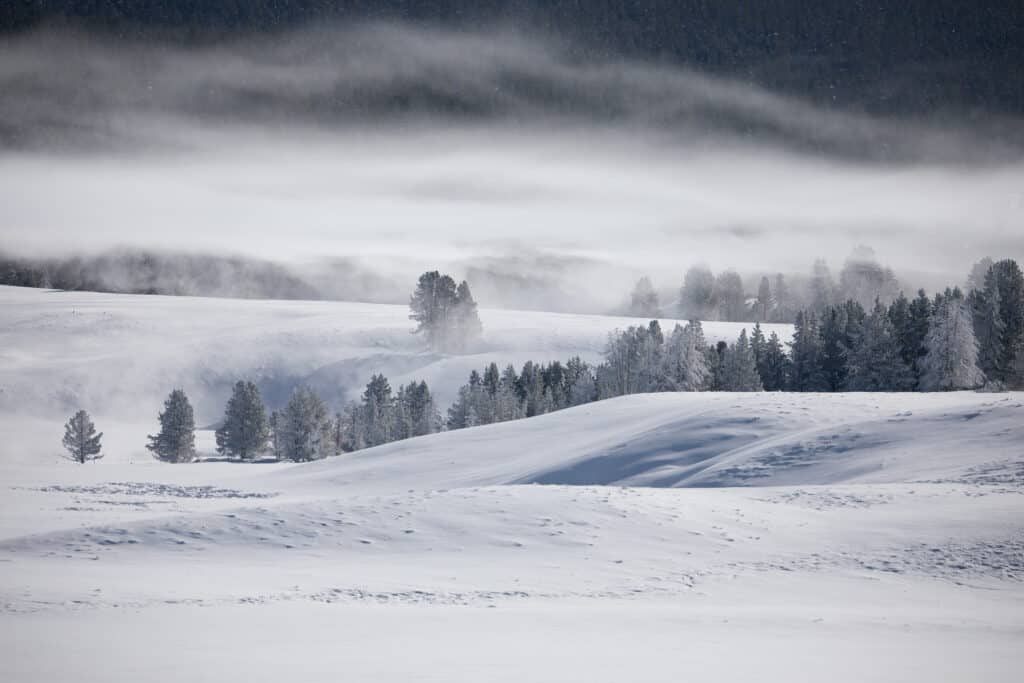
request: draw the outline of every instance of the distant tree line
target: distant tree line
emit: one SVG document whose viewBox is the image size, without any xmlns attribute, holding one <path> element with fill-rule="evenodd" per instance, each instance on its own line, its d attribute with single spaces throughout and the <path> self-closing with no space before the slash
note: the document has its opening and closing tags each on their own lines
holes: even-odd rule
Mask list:
<svg viewBox="0 0 1024 683">
<path fill-rule="evenodd" d="M 862 247 L 855 250 L 844 263 L 837 282 L 833 277 L 827 264 L 822 258 L 815 261 L 808 276 L 791 283 L 783 273 L 762 277 L 756 281 L 756 289 L 748 289 L 739 273 L 733 270 L 726 270 L 716 274 L 705 265 L 696 265 L 686 271 L 676 304 L 676 311 L 680 318 L 711 321 L 791 323 L 799 310 L 809 309 L 819 313 L 829 307 L 852 300 L 869 309 L 878 300 L 888 305 L 899 293 L 900 285 L 892 269 L 879 264 L 871 248 Z M 663 317 L 658 294 L 648 277 L 642 277 L 631 293 L 628 314 L 635 317 Z"/>
</svg>

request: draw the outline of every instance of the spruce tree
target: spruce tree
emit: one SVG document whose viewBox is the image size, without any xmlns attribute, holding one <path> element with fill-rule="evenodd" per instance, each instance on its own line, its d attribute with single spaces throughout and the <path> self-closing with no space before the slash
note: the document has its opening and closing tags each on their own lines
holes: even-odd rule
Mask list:
<svg viewBox="0 0 1024 683">
<path fill-rule="evenodd" d="M 216 430 L 215 434 L 218 452 L 226 456 L 249 460 L 256 458 L 265 448 L 269 437 L 269 427 L 265 408 L 258 389 L 254 383 L 245 381 L 238 381 L 234 386 L 232 394 L 228 401 L 222 426 Z"/>
<path fill-rule="evenodd" d="M 65 425 L 65 433 L 62 441 L 69 454 L 70 459 L 82 464 L 92 460 L 102 459 L 101 448 L 101 439 L 104 434 L 96 432 L 94 423 L 88 413 L 84 410 L 79 410 L 68 421 Z"/>
<path fill-rule="evenodd" d="M 999 368 L 998 379 L 1011 386 L 1017 386 L 1024 383 L 1024 377 L 1017 374 L 1021 359 L 1024 355 L 1024 275 L 1015 260 L 1005 259 L 993 264 L 989 272 L 993 280 L 993 287 L 998 290 L 999 306 L 999 315 L 1002 321 L 1003 329 L 999 355 Z"/>
<path fill-rule="evenodd" d="M 160 430 L 157 434 L 148 436 L 149 442 L 146 447 L 159 460 L 171 463 L 184 463 L 191 462 L 196 458 L 195 445 L 195 429 L 193 409 L 184 391 L 180 389 L 174 389 L 164 403 L 164 409 L 159 415 Z"/>
<path fill-rule="evenodd" d="M 394 439 L 395 423 L 395 406 L 391 388 L 385 376 L 379 374 L 373 376 L 367 385 L 362 397 L 363 419 L 367 447 L 372 447 L 388 443 Z"/>
</svg>

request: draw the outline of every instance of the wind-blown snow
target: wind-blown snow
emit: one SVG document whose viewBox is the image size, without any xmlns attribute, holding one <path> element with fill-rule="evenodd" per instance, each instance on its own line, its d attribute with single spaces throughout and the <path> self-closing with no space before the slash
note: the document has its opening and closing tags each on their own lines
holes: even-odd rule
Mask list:
<svg viewBox="0 0 1024 683">
<path fill-rule="evenodd" d="M 4 450 L 0 467 L 0 679 L 15 681 L 247 680 L 672 681 L 689 679 L 792 681 L 1015 680 L 1020 672 L 1024 614 L 1024 393 L 960 394 L 661 394 L 624 397 L 526 420 L 429 436 L 303 465 L 209 462 L 171 466 L 148 459 L 109 426 L 109 459 L 85 466 Z M 398 359 L 402 311 L 352 305 L 161 299 L 5 291 L 2 382 L 24 388 L 65 372 L 97 377 L 116 393 L 118 353 L 131 394 L 166 375 L 196 369 L 187 351 L 216 349 L 211 375 L 224 369 L 235 347 L 240 366 L 274 345 L 284 353 L 288 338 L 314 370 L 384 339 L 381 356 Z M 485 325 L 528 352 L 598 348 L 608 319 L 485 312 Z M 4 399 L 3 424 L 17 443 L 34 437 L 22 424 L 47 425 L 52 404 L 41 391 Z M 183 349 L 179 357 L 157 332 L 164 320 Z M 31 303 L 47 296 L 72 303 L 81 313 Z M 43 452 L 60 436 L 50 427 L 28 451 Z M 230 332 L 218 342 L 217 321 Z"/>
</svg>

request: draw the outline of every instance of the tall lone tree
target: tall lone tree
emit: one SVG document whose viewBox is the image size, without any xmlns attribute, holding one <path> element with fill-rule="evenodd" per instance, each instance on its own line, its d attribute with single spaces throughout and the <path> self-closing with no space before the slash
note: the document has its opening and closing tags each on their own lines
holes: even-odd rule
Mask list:
<svg viewBox="0 0 1024 683">
<path fill-rule="evenodd" d="M 65 426 L 65 433 L 63 439 L 63 444 L 70 454 L 70 459 L 83 464 L 91 460 L 97 460 L 103 457 L 101 453 L 101 443 L 102 433 L 96 433 L 95 426 L 86 410 L 80 410 L 69 419 Z"/>
<path fill-rule="evenodd" d="M 159 460 L 171 463 L 184 463 L 193 461 L 196 455 L 195 448 L 195 429 L 193 409 L 182 389 L 174 389 L 164 403 L 164 409 L 159 415 L 160 431 L 155 435 L 148 435 L 149 443 L 146 447 Z"/>
<path fill-rule="evenodd" d="M 223 425 L 215 433 L 218 452 L 229 457 L 235 457 L 245 460 L 251 460 L 258 456 L 266 447 L 270 431 L 266 411 L 258 389 L 254 383 L 246 381 L 238 381 L 234 386 L 232 395 L 227 403 Z"/>
</svg>

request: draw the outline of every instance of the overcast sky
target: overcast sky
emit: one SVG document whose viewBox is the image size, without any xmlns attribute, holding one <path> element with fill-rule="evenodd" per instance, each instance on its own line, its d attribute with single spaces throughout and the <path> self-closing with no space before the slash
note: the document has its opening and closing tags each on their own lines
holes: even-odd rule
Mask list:
<svg viewBox="0 0 1024 683">
<path fill-rule="evenodd" d="M 376 25 L 362 29 L 307 31 L 198 48 L 109 44 L 76 33 L 31 33 L 0 47 L 0 119 L 7 149 L 0 155 L 0 249 L 28 254 L 94 252 L 118 246 L 237 253 L 297 264 L 330 257 L 356 257 L 384 272 L 407 274 L 421 268 L 534 259 L 540 253 L 598 282 L 625 282 L 641 273 L 676 282 L 693 262 L 753 271 L 803 271 L 819 255 L 838 265 L 856 245 L 867 244 L 896 269 L 961 277 L 981 255 L 1024 257 L 1024 170 L 1019 121 L 1006 117 L 976 121 L 886 118 L 833 109 L 679 67 L 624 60 L 581 61 L 570 57 L 563 46 L 512 32 L 468 33 Z"/>
</svg>

